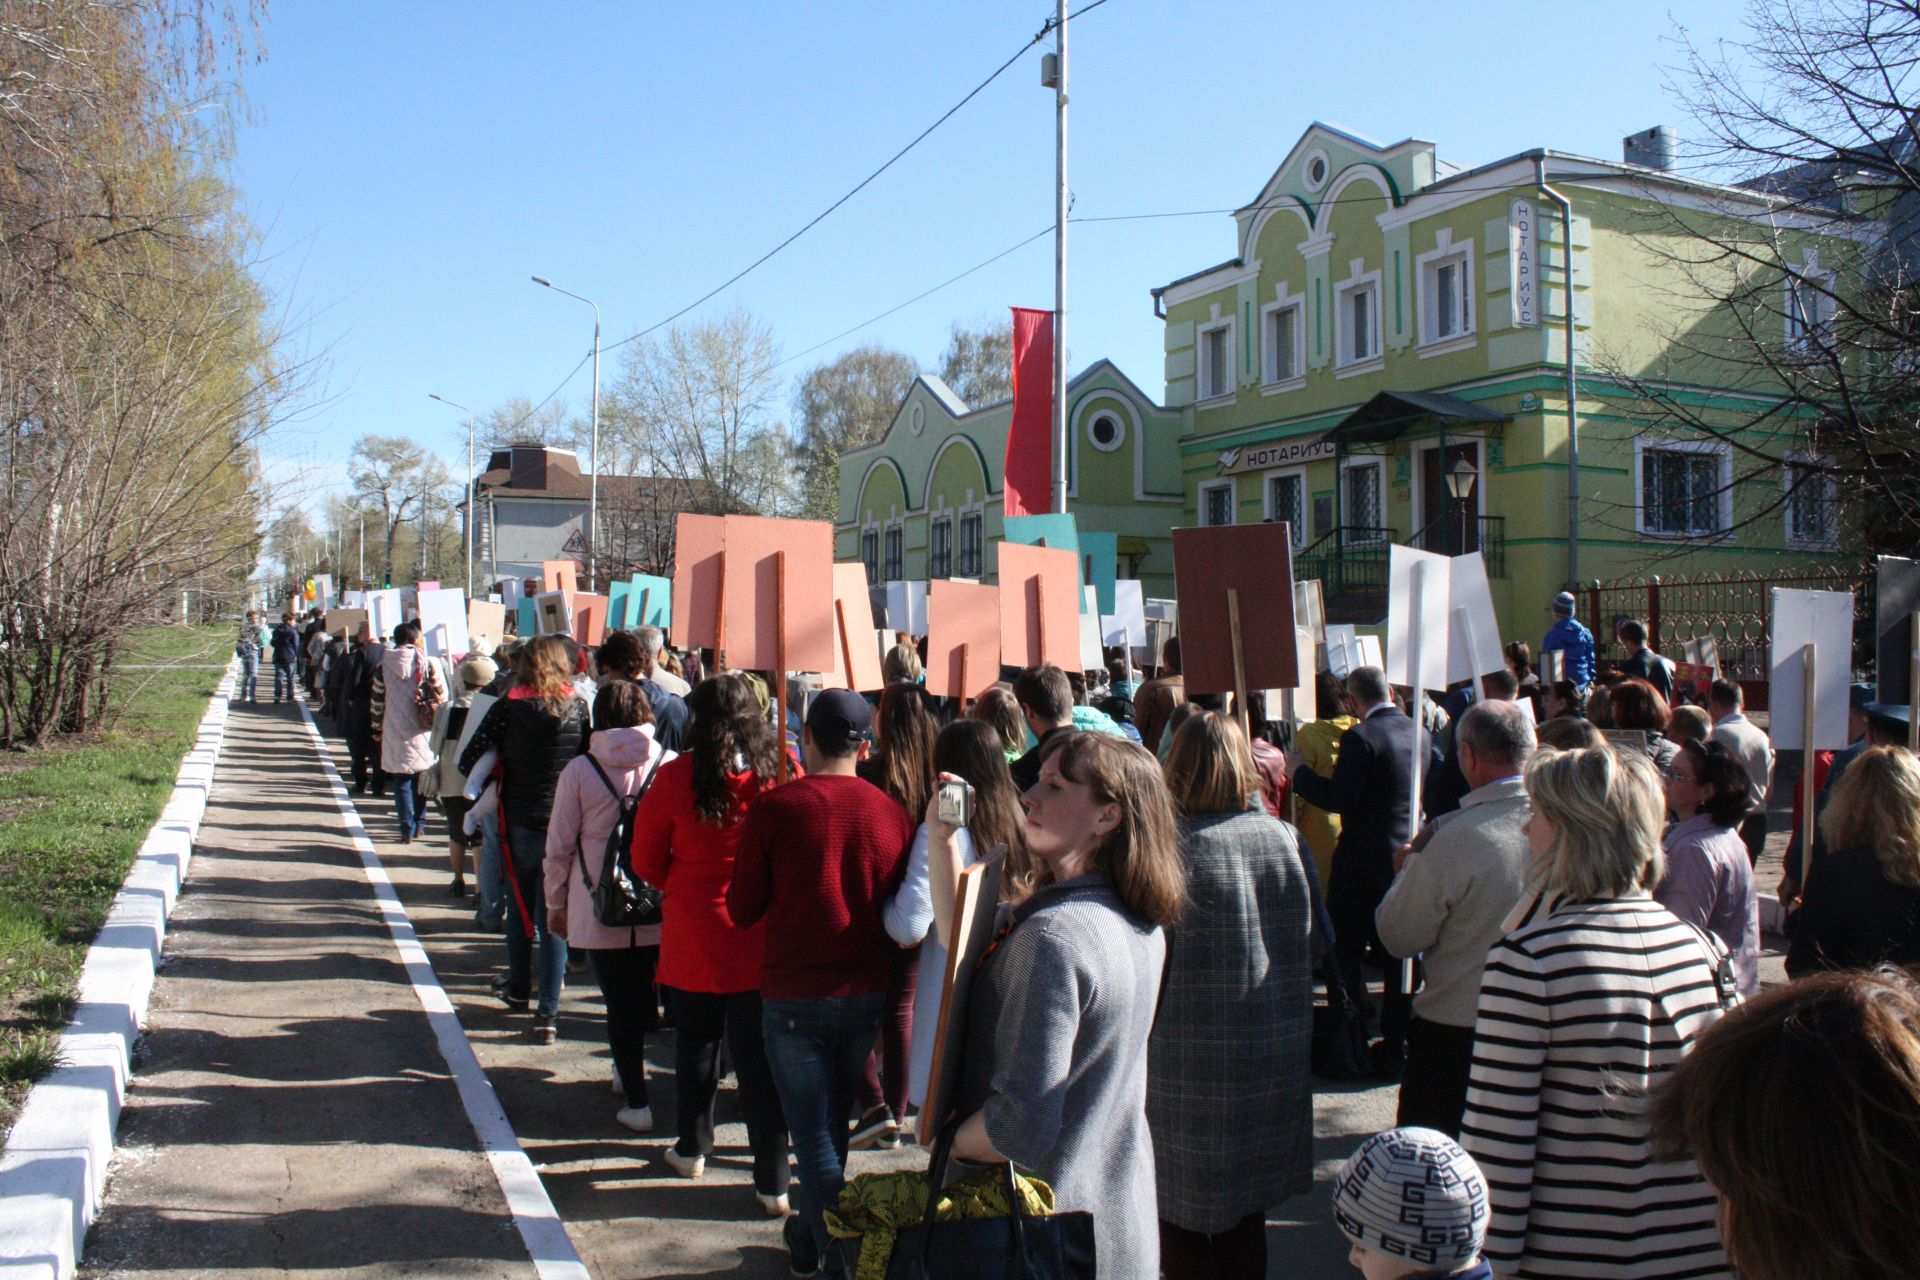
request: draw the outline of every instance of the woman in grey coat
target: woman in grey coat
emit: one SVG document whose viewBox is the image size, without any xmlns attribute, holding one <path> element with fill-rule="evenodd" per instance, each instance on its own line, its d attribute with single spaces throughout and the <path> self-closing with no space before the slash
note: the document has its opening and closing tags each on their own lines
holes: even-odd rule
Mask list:
<svg viewBox="0 0 1920 1280">
<path fill-rule="evenodd" d="M 1187 907 L 1172 935 L 1160 1012 L 1150 1041 L 1147 1116 L 1154 1144 L 1162 1266 L 1166 1274 L 1262 1278 L 1266 1276 L 1265 1211 L 1312 1186 L 1310 890 L 1294 832 L 1247 799 L 1259 786 L 1247 740 L 1234 719 L 1207 711 L 1187 719 L 1175 737 L 1166 765 L 1167 784 L 1179 814 L 1180 848 L 1187 870 Z"/>
<path fill-rule="evenodd" d="M 1043 868 L 1037 890 L 1015 910 L 1011 927 L 986 958 L 970 993 L 954 1155 L 981 1164 L 1010 1161 L 1052 1185 L 1058 1210 L 1091 1212 L 1101 1280 L 1155 1280 L 1159 1274 L 1152 1145 L 1146 1122 L 1147 1048 L 1165 955 L 1162 929 L 1179 915 L 1183 891 L 1171 806 L 1155 759 L 1140 746 L 1109 734 L 1067 732 L 1048 740 L 1038 783 L 1027 792 L 1027 849 Z M 937 924 L 949 943 L 958 870 L 935 800 L 929 807 L 929 853 Z"/>
</svg>

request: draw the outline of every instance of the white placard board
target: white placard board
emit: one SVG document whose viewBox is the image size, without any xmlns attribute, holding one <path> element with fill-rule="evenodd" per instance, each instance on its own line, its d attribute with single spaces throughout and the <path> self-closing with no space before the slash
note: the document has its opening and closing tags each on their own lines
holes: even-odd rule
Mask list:
<svg viewBox="0 0 1920 1280">
<path fill-rule="evenodd" d="M 404 616 L 401 591 L 396 588 L 365 592 L 365 607 L 368 611 L 370 633 L 377 642 L 390 642 L 394 630 L 405 620 Z"/>
<path fill-rule="evenodd" d="M 1356 665 L 1371 666 L 1384 670 L 1384 659 L 1382 654 L 1380 638 L 1372 635 L 1362 635 L 1357 638 L 1357 646 L 1360 662 Z"/>
<path fill-rule="evenodd" d="M 1090 585 L 1081 587 L 1082 607 L 1079 618 L 1081 668 L 1088 671 L 1104 669 L 1102 635 L 1097 605 L 1098 588 Z"/>
<path fill-rule="evenodd" d="M 461 588 L 444 588 L 419 592 L 420 623 L 426 650 L 430 656 L 452 660 L 469 653 L 470 645 L 465 594 Z"/>
<path fill-rule="evenodd" d="M 1143 655 L 1148 645 L 1148 637 L 1143 586 L 1139 580 L 1117 579 L 1114 584 L 1115 611 L 1111 618 L 1114 625 L 1109 627 L 1107 618 L 1102 619 L 1103 638 L 1107 644 L 1125 644 L 1136 656 Z M 1113 638 L 1115 634 L 1123 634 L 1124 638 Z"/>
<path fill-rule="evenodd" d="M 1320 580 L 1305 580 L 1294 583 L 1295 603 L 1295 615 L 1298 625 L 1312 637 L 1310 648 L 1314 645 L 1324 644 L 1327 628 L 1325 617 L 1322 588 Z"/>
<path fill-rule="evenodd" d="M 1522 696 L 1515 699 L 1515 704 L 1529 724 L 1537 727 L 1538 722 L 1533 701 L 1530 697 Z"/>
<path fill-rule="evenodd" d="M 1772 592 L 1770 702 L 1770 737 L 1775 750 L 1804 750 L 1804 645 L 1815 645 L 1814 750 L 1843 748 L 1847 745 L 1848 685 L 1851 678 L 1854 593 L 1775 588 Z"/>
<path fill-rule="evenodd" d="M 917 638 L 928 634 L 928 620 L 927 607 L 928 583 L 913 581 L 890 581 L 885 584 L 886 618 L 888 627 L 897 632 L 904 632 Z"/>
<path fill-rule="evenodd" d="M 1293 701 L 1293 714 L 1290 718 L 1286 712 L 1286 690 L 1264 690 L 1265 719 L 1271 722 L 1307 723 L 1317 718 L 1315 693 L 1317 678 L 1317 666 L 1313 633 L 1308 627 L 1296 627 L 1297 680 Z"/>
<path fill-rule="evenodd" d="M 325 612 L 334 607 L 333 577 L 328 574 L 316 574 L 314 578 L 316 594 L 313 606 Z"/>
<path fill-rule="evenodd" d="M 497 583 L 500 601 L 508 607 L 508 611 L 512 612 L 524 593 L 524 585 L 522 580 L 518 578 L 504 578 Z"/>
<path fill-rule="evenodd" d="M 1505 661 L 1484 561 L 1479 551 L 1451 558 L 1450 581 L 1451 642 L 1448 647 L 1447 684 L 1471 680 L 1504 669 Z"/>
<path fill-rule="evenodd" d="M 1343 681 L 1353 668 L 1367 664 L 1360 651 L 1357 627 L 1352 624 L 1333 624 L 1325 627 L 1325 646 L 1329 670 Z"/>
<path fill-rule="evenodd" d="M 408 585 L 397 589 L 400 597 L 403 614 L 408 618 L 418 618 L 418 588 L 414 585 Z"/>
<path fill-rule="evenodd" d="M 1149 621 L 1160 620 L 1177 626 L 1178 618 L 1178 601 L 1148 598 L 1144 602 L 1144 614 Z"/>
<path fill-rule="evenodd" d="M 1390 546 L 1388 611 L 1385 672 L 1390 683 L 1421 691 L 1444 689 L 1447 683 L 1448 636 L 1450 628 L 1450 557 L 1397 544 Z M 1417 618 L 1413 590 L 1416 565 L 1422 575 Z M 1420 641 L 1417 672 L 1412 666 L 1412 640 L 1417 632 Z"/>
<path fill-rule="evenodd" d="M 367 594 L 362 590 L 347 590 L 343 594 L 341 603 L 343 608 L 366 608 L 365 598 Z"/>
</svg>

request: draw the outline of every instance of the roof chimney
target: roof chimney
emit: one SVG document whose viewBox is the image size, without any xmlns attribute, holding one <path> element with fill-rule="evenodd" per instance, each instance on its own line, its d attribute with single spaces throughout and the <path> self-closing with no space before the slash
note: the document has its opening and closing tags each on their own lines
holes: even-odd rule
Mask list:
<svg viewBox="0 0 1920 1280">
<path fill-rule="evenodd" d="M 1623 138 L 1623 156 L 1624 162 L 1663 171 L 1671 171 L 1675 166 L 1679 138 L 1670 126 L 1657 126 Z"/>
</svg>

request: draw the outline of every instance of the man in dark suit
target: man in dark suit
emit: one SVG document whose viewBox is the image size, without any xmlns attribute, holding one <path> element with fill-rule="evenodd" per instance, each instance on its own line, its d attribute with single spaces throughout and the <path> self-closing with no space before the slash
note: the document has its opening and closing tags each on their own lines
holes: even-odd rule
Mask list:
<svg viewBox="0 0 1920 1280">
<path fill-rule="evenodd" d="M 1360 723 L 1343 734 L 1330 779 L 1301 764 L 1293 773 L 1295 795 L 1342 818 L 1342 831 L 1334 851 L 1326 899 L 1335 935 L 1335 959 L 1340 978 L 1361 1008 L 1368 1004 L 1361 961 L 1369 944 L 1380 947 L 1373 914 L 1393 881 L 1395 854 L 1412 838 L 1411 761 L 1416 724 L 1394 702 L 1385 674 L 1377 667 L 1358 667 L 1348 674 L 1347 692 Z M 1411 1018 L 1411 993 L 1403 988 L 1401 965 L 1388 959 L 1380 1025 L 1382 1040 L 1375 1048 L 1375 1071 L 1384 1077 L 1397 1080 L 1404 1060 L 1406 1030 Z"/>
</svg>

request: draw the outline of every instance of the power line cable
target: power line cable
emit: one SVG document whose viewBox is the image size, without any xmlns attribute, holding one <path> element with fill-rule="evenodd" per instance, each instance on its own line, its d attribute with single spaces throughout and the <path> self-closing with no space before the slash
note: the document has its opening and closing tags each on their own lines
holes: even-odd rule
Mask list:
<svg viewBox="0 0 1920 1280">
<path fill-rule="evenodd" d="M 613 350 L 644 337 L 680 318 L 734 285 L 788 247 L 876 180 L 982 92 L 1030 50 L 1055 29 L 1057 22 L 1050 17 L 1040 30 L 989 75 L 903 147 L 829 206 L 747 266 L 685 306 L 647 328 L 611 344 L 603 350 Z M 1094 0 L 1068 16 L 1069 21 L 1105 4 L 1109 0 Z"/>
</svg>

